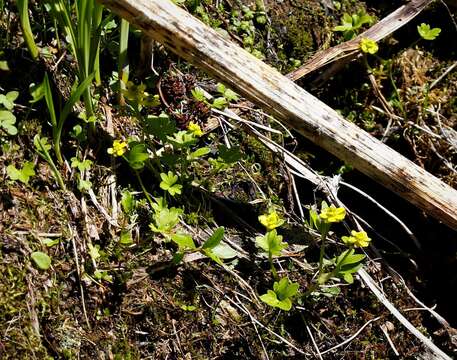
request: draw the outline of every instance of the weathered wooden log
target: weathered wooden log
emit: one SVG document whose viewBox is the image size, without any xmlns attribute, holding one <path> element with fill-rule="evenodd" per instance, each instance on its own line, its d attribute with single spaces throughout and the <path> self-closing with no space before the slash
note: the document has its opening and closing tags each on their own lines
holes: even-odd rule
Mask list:
<svg viewBox="0 0 457 360">
<path fill-rule="evenodd" d="M 359 170 L 454 229 L 457 229 L 457 191 L 356 126 L 343 118 L 335 111 L 278 72 L 235 44 L 223 38 L 214 30 L 204 24 L 168 0 L 99 0 L 113 11 L 177 54 L 225 83 L 315 143 Z"/>
</svg>

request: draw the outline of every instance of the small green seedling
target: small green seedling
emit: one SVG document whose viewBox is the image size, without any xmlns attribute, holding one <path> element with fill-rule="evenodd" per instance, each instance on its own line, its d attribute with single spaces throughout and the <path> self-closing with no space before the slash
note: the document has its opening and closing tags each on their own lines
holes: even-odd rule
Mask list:
<svg viewBox="0 0 457 360">
<path fill-rule="evenodd" d="M 279 308 L 285 311 L 290 311 L 293 303 L 292 298 L 298 294 L 299 284 L 290 282 L 286 276 L 277 282 L 275 281 L 273 285 L 273 290 L 268 290 L 267 293 L 260 296 L 261 300 L 270 306 Z"/>
<path fill-rule="evenodd" d="M 101 256 L 100 250 L 100 246 L 98 245 L 93 245 L 89 243 L 88 246 L 88 252 L 92 260 L 94 261 L 98 260 Z"/>
<path fill-rule="evenodd" d="M 229 102 L 233 101 L 237 101 L 239 100 L 239 96 L 235 92 L 228 88 L 223 84 L 222 83 L 218 83 L 217 86 L 217 91 Z"/>
<path fill-rule="evenodd" d="M 152 231 L 156 232 L 161 234 L 167 238 L 172 235 L 172 231 L 178 223 L 180 219 L 180 215 L 182 214 L 183 210 L 173 207 L 169 209 L 166 207 L 161 207 L 156 209 L 153 218 L 154 222 L 149 225 Z"/>
<path fill-rule="evenodd" d="M 236 251 L 226 244 L 221 242 L 224 236 L 225 231 L 223 227 L 219 227 L 214 232 L 200 247 L 196 247 L 195 243 L 191 236 L 187 234 L 179 233 L 174 234 L 171 236 L 171 240 L 178 245 L 178 251 L 174 257 L 174 263 L 176 264 L 180 262 L 184 256 L 184 252 L 200 252 L 220 265 L 224 265 L 222 259 L 230 259 L 236 257 L 237 255 Z"/>
<path fill-rule="evenodd" d="M 21 169 L 17 169 L 14 165 L 9 165 L 6 170 L 7 170 L 7 174 L 10 179 L 14 181 L 18 180 L 25 184 L 28 184 L 30 178 L 35 175 L 34 167 L 34 163 L 32 162 L 25 162 L 22 168 Z"/>
<path fill-rule="evenodd" d="M 161 172 L 160 176 L 162 180 L 160 184 L 160 188 L 168 192 L 171 196 L 175 196 L 177 194 L 181 194 L 182 185 L 176 183 L 178 180 L 178 176 L 169 171 L 168 174 L 162 173 Z"/>
<path fill-rule="evenodd" d="M 267 232 L 265 235 L 256 237 L 256 245 L 262 249 L 269 256 L 276 256 L 280 255 L 283 249 L 287 248 L 288 244 L 282 241 L 283 236 L 277 234 L 276 228 L 274 230 Z"/>
<path fill-rule="evenodd" d="M 1 105 L 8 110 L 12 110 L 13 109 L 15 105 L 14 101 L 18 98 L 19 94 L 19 92 L 15 91 L 11 91 L 5 94 L 0 94 L 0 105 Z"/>
<path fill-rule="evenodd" d="M 358 31 L 362 26 L 366 24 L 370 25 L 373 21 L 372 17 L 366 13 L 364 9 L 361 9 L 355 14 L 350 15 L 346 13 L 343 16 L 341 20 L 342 24 L 333 28 L 333 31 L 338 32 L 343 32 L 344 40 L 349 40 L 353 38 L 357 35 Z"/>
<path fill-rule="evenodd" d="M 7 133 L 9 135 L 16 135 L 18 131 L 15 125 L 16 121 L 16 118 L 12 111 L 15 105 L 14 101 L 15 101 L 20 94 L 16 91 L 11 91 L 5 94 L 0 94 L 0 129 Z"/>
<path fill-rule="evenodd" d="M 82 161 L 80 160 L 76 157 L 72 157 L 71 160 L 71 166 L 72 168 L 76 168 L 81 172 L 83 172 L 90 169 L 93 163 L 91 160 L 87 159 L 86 159 Z"/>
<path fill-rule="evenodd" d="M 127 214 L 132 214 L 136 207 L 137 206 L 135 198 L 132 192 L 128 190 L 124 190 L 121 194 L 121 202 L 122 210 Z"/>
<path fill-rule="evenodd" d="M 430 41 L 434 40 L 438 37 L 441 32 L 441 28 L 431 28 L 429 24 L 423 23 L 421 23 L 421 25 L 416 27 L 419 34 L 424 40 L 428 40 Z"/>
</svg>

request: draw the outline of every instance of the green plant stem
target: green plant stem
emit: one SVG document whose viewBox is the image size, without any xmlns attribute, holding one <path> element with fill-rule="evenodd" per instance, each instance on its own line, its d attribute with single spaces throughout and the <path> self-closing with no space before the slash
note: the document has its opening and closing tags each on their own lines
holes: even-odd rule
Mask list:
<svg viewBox="0 0 457 360">
<path fill-rule="evenodd" d="M 140 175 L 139 175 L 138 171 L 135 171 L 135 174 L 142 189 L 142 190 L 151 206 L 155 205 L 153 200 L 149 194 L 146 188 L 145 187 Z"/>
<path fill-rule="evenodd" d="M 276 269 L 273 262 L 273 258 L 271 253 L 269 253 L 269 259 L 270 267 L 273 277 L 275 281 L 279 281 L 279 277 L 277 273 Z"/>
<path fill-rule="evenodd" d="M 328 227 L 327 227 L 322 231 L 321 236 L 321 244 L 320 249 L 319 262 L 318 275 L 320 275 L 323 267 L 323 262 L 325 251 L 325 242 L 328 232 Z"/>
<path fill-rule="evenodd" d="M 404 119 L 407 120 L 407 115 L 397 87 L 393 78 L 392 69 L 392 65 L 393 64 L 389 63 L 389 79 L 394 90 L 395 95 L 398 101 L 398 104 L 402 113 Z"/>
<path fill-rule="evenodd" d="M 46 148 L 42 145 L 41 141 L 37 141 L 41 151 L 37 153 L 39 153 L 39 154 L 50 166 L 54 176 L 62 190 L 66 192 L 66 187 L 64 183 L 63 179 L 55 164 Z"/>
<path fill-rule="evenodd" d="M 331 279 L 333 277 L 337 274 L 338 274 L 342 266 L 338 264 L 342 264 L 349 254 L 350 252 L 354 247 L 352 244 L 348 249 L 345 254 L 341 260 L 332 271 L 327 278 L 327 279 Z M 304 295 L 305 298 L 309 296 L 313 292 L 320 286 L 325 284 L 325 282 L 321 284 L 317 283 L 312 284 L 309 288 Z M 320 271 L 319 274 L 320 276 Z"/>
</svg>

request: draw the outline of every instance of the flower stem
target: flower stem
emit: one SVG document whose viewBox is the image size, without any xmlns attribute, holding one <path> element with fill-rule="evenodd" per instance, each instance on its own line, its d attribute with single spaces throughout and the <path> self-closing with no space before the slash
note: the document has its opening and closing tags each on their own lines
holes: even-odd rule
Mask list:
<svg viewBox="0 0 457 360">
<path fill-rule="evenodd" d="M 146 188 L 145 187 L 143 182 L 138 172 L 139 171 L 135 171 L 135 174 L 142 189 L 142 190 L 151 206 L 153 206 L 154 203 Z"/>
<path fill-rule="evenodd" d="M 318 275 L 320 275 L 322 271 L 323 266 L 323 262 L 325 251 L 325 242 L 328 232 L 328 228 L 324 229 L 323 229 L 321 233 L 321 243 L 319 260 L 319 264 Z"/>
<path fill-rule="evenodd" d="M 270 251 L 269 256 L 269 258 L 270 268 L 275 281 L 279 281 L 279 277 L 277 273 L 276 269 L 274 265 L 272 255 Z"/>
</svg>

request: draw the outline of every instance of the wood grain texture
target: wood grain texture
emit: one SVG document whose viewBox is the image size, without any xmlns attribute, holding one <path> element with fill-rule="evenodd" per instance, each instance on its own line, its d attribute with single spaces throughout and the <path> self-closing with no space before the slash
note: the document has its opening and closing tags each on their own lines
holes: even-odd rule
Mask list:
<svg viewBox="0 0 457 360">
<path fill-rule="evenodd" d="M 353 124 L 342 118 L 338 113 L 298 86 L 292 81 L 236 45 L 222 37 L 216 32 L 168 0 L 100 0 L 104 5 L 145 32 L 152 38 L 161 43 L 186 60 L 203 69 L 267 111 L 287 125 L 293 128 L 315 143 L 359 170 L 454 229 L 457 229 L 457 191 L 447 185 Z"/>
</svg>

